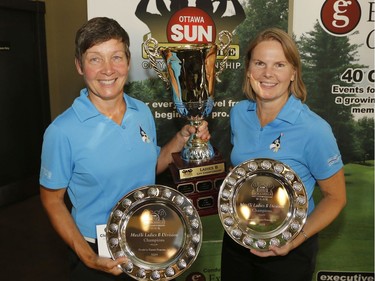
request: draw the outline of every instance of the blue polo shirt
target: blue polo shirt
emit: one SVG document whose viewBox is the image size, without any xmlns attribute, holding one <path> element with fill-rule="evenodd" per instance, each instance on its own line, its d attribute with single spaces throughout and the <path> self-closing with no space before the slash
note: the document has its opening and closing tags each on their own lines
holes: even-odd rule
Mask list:
<svg viewBox="0 0 375 281">
<path fill-rule="evenodd" d="M 336 140 L 328 123 L 312 111 L 298 99 L 291 95 L 285 105 L 274 120 L 262 128 L 256 113 L 256 102 L 245 100 L 238 103 L 232 108 L 230 115 L 231 133 L 231 140 L 233 147 L 231 154 L 231 160 L 233 167 L 247 160 L 258 158 L 270 158 L 284 163 L 294 170 L 304 183 L 309 200 L 309 214 L 314 208 L 314 204 L 312 196 L 316 180 L 321 180 L 329 178 L 341 169 L 343 165 L 339 149 L 337 145 Z"/>
<path fill-rule="evenodd" d="M 81 233 L 87 237 L 96 238 L 96 224 L 106 224 L 112 208 L 124 195 L 138 187 L 145 185 L 154 184 L 157 160 L 160 150 L 156 142 L 156 132 L 155 123 L 151 112 L 146 104 L 125 94 L 126 110 L 121 126 L 99 112 L 89 99 L 87 89 L 83 89 L 70 108 L 55 119 L 46 130 L 44 137 L 41 160 L 40 184 L 46 188 L 55 189 L 67 188 L 68 193 L 73 206 L 72 215 Z"/>
</svg>

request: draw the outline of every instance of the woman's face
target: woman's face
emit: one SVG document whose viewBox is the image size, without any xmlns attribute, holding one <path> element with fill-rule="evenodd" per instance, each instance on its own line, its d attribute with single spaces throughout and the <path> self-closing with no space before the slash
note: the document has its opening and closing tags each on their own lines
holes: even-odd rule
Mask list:
<svg viewBox="0 0 375 281">
<path fill-rule="evenodd" d="M 83 76 L 89 91 L 89 95 L 94 95 L 104 100 L 110 100 L 120 96 L 122 97 L 123 89 L 127 79 L 129 70 L 129 62 L 125 54 L 124 44 L 120 41 L 116 39 L 112 39 L 105 42 L 95 45 L 87 50 L 82 57 L 82 65 L 76 59 L 76 66 L 79 73 Z"/>
<path fill-rule="evenodd" d="M 253 49 L 247 75 L 250 80 L 251 85 L 256 95 L 257 101 L 277 101 L 284 102 L 288 99 L 290 82 L 294 80 L 295 71 L 292 65 L 287 61 L 281 45 L 277 40 L 267 40 L 260 43 Z"/>
</svg>

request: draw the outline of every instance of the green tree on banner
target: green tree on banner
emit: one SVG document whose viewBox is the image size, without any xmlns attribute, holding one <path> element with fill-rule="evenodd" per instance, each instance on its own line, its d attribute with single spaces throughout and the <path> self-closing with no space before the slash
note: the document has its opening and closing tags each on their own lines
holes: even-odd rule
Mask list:
<svg viewBox="0 0 375 281">
<path fill-rule="evenodd" d="M 299 43 L 300 50 L 303 63 L 303 76 L 308 92 L 307 103 L 311 109 L 327 121 L 331 125 L 339 146 L 342 153 L 344 162 L 351 162 L 361 160 L 361 150 L 360 143 L 355 130 L 356 123 L 351 112 L 351 107 L 343 104 L 337 104 L 335 101 L 337 95 L 332 94 L 332 85 L 350 86 L 339 79 L 340 75 L 348 68 L 362 68 L 366 66 L 355 64 L 359 60 L 356 58 L 359 45 L 355 44 L 350 44 L 348 37 L 335 37 L 325 32 L 320 26 L 317 21 L 313 30 L 301 36 Z"/>
<path fill-rule="evenodd" d="M 373 160 L 374 158 L 374 118 L 371 118 L 365 117 L 357 121 L 357 135 L 359 136 L 359 140 L 361 149 L 362 160 L 361 158 L 363 164 L 368 160 Z"/>
</svg>

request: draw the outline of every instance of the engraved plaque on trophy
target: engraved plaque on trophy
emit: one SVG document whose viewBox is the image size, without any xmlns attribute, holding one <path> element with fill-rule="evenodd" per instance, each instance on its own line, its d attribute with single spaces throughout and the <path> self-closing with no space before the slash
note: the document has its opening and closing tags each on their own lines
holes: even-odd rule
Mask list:
<svg viewBox="0 0 375 281">
<path fill-rule="evenodd" d="M 192 265 L 198 255 L 202 241 L 202 226 L 198 212 L 187 197 L 173 188 L 161 185 L 154 185 L 141 187 L 124 196 L 113 209 L 108 220 L 106 230 L 106 237 L 108 248 L 112 258 L 126 256 L 129 260 L 121 265 L 121 269 L 131 277 L 138 280 L 168 280 L 176 278 Z"/>
<path fill-rule="evenodd" d="M 281 246 L 287 244 L 295 238 L 303 227 L 307 217 L 308 201 L 304 185 L 298 175 L 288 166 L 278 161 L 265 158 L 259 158 L 246 161 L 238 165 L 227 175 L 220 188 L 218 202 L 219 216 L 225 230 L 232 239 L 244 247 L 265 251 L 272 245 Z"/>
<path fill-rule="evenodd" d="M 202 122 L 212 111 L 214 103 L 214 87 L 219 75 L 224 69 L 228 56 L 228 51 L 232 38 L 232 34 L 227 31 L 221 31 L 218 38 L 219 44 L 219 48 L 215 43 L 201 44 L 173 45 L 167 47 L 159 46 L 157 41 L 153 38 L 147 39 L 144 43 L 144 49 L 149 58 L 151 66 L 156 72 L 159 78 L 163 80 L 172 93 L 173 101 L 177 111 L 180 115 L 188 120 L 190 124 L 198 128 Z M 212 187 L 211 193 L 217 199 L 218 188 L 217 190 L 214 183 L 215 179 L 223 179 L 226 174 L 226 168 L 225 161 L 218 150 L 214 148 L 209 141 L 205 141 L 192 134 L 181 153 L 173 153 L 174 162 L 169 166 L 176 186 L 184 185 L 190 183 L 194 186 L 195 193 L 197 181 L 203 178 L 211 179 Z M 163 58 L 167 69 L 164 72 L 158 68 L 156 61 L 159 57 Z M 224 54 L 223 58 L 217 70 L 215 65 L 218 51 Z M 213 212 L 216 212 L 216 204 L 212 204 Z"/>
</svg>

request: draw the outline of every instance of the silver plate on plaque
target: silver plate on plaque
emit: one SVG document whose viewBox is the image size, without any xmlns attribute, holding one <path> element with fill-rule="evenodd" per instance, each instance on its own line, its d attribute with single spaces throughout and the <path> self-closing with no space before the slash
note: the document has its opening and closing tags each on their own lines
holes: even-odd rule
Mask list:
<svg viewBox="0 0 375 281">
<path fill-rule="evenodd" d="M 122 270 L 134 279 L 141 280 L 169 280 L 175 278 L 191 266 L 198 254 L 202 243 L 202 224 L 197 211 L 189 199 L 175 189 L 161 185 L 152 185 L 138 188 L 123 197 L 112 210 L 106 226 L 106 240 L 109 251 L 113 260 L 124 255 L 129 261 L 121 265 Z"/>
<path fill-rule="evenodd" d="M 218 199 L 218 211 L 221 222 L 225 230 L 232 239 L 246 248 L 267 251 L 270 245 L 282 246 L 293 240 L 299 233 L 306 221 L 308 206 L 308 200 L 304 185 L 296 173 L 289 167 L 281 162 L 275 160 L 264 158 L 258 158 L 246 161 L 238 165 L 227 175 L 220 188 Z"/>
</svg>

